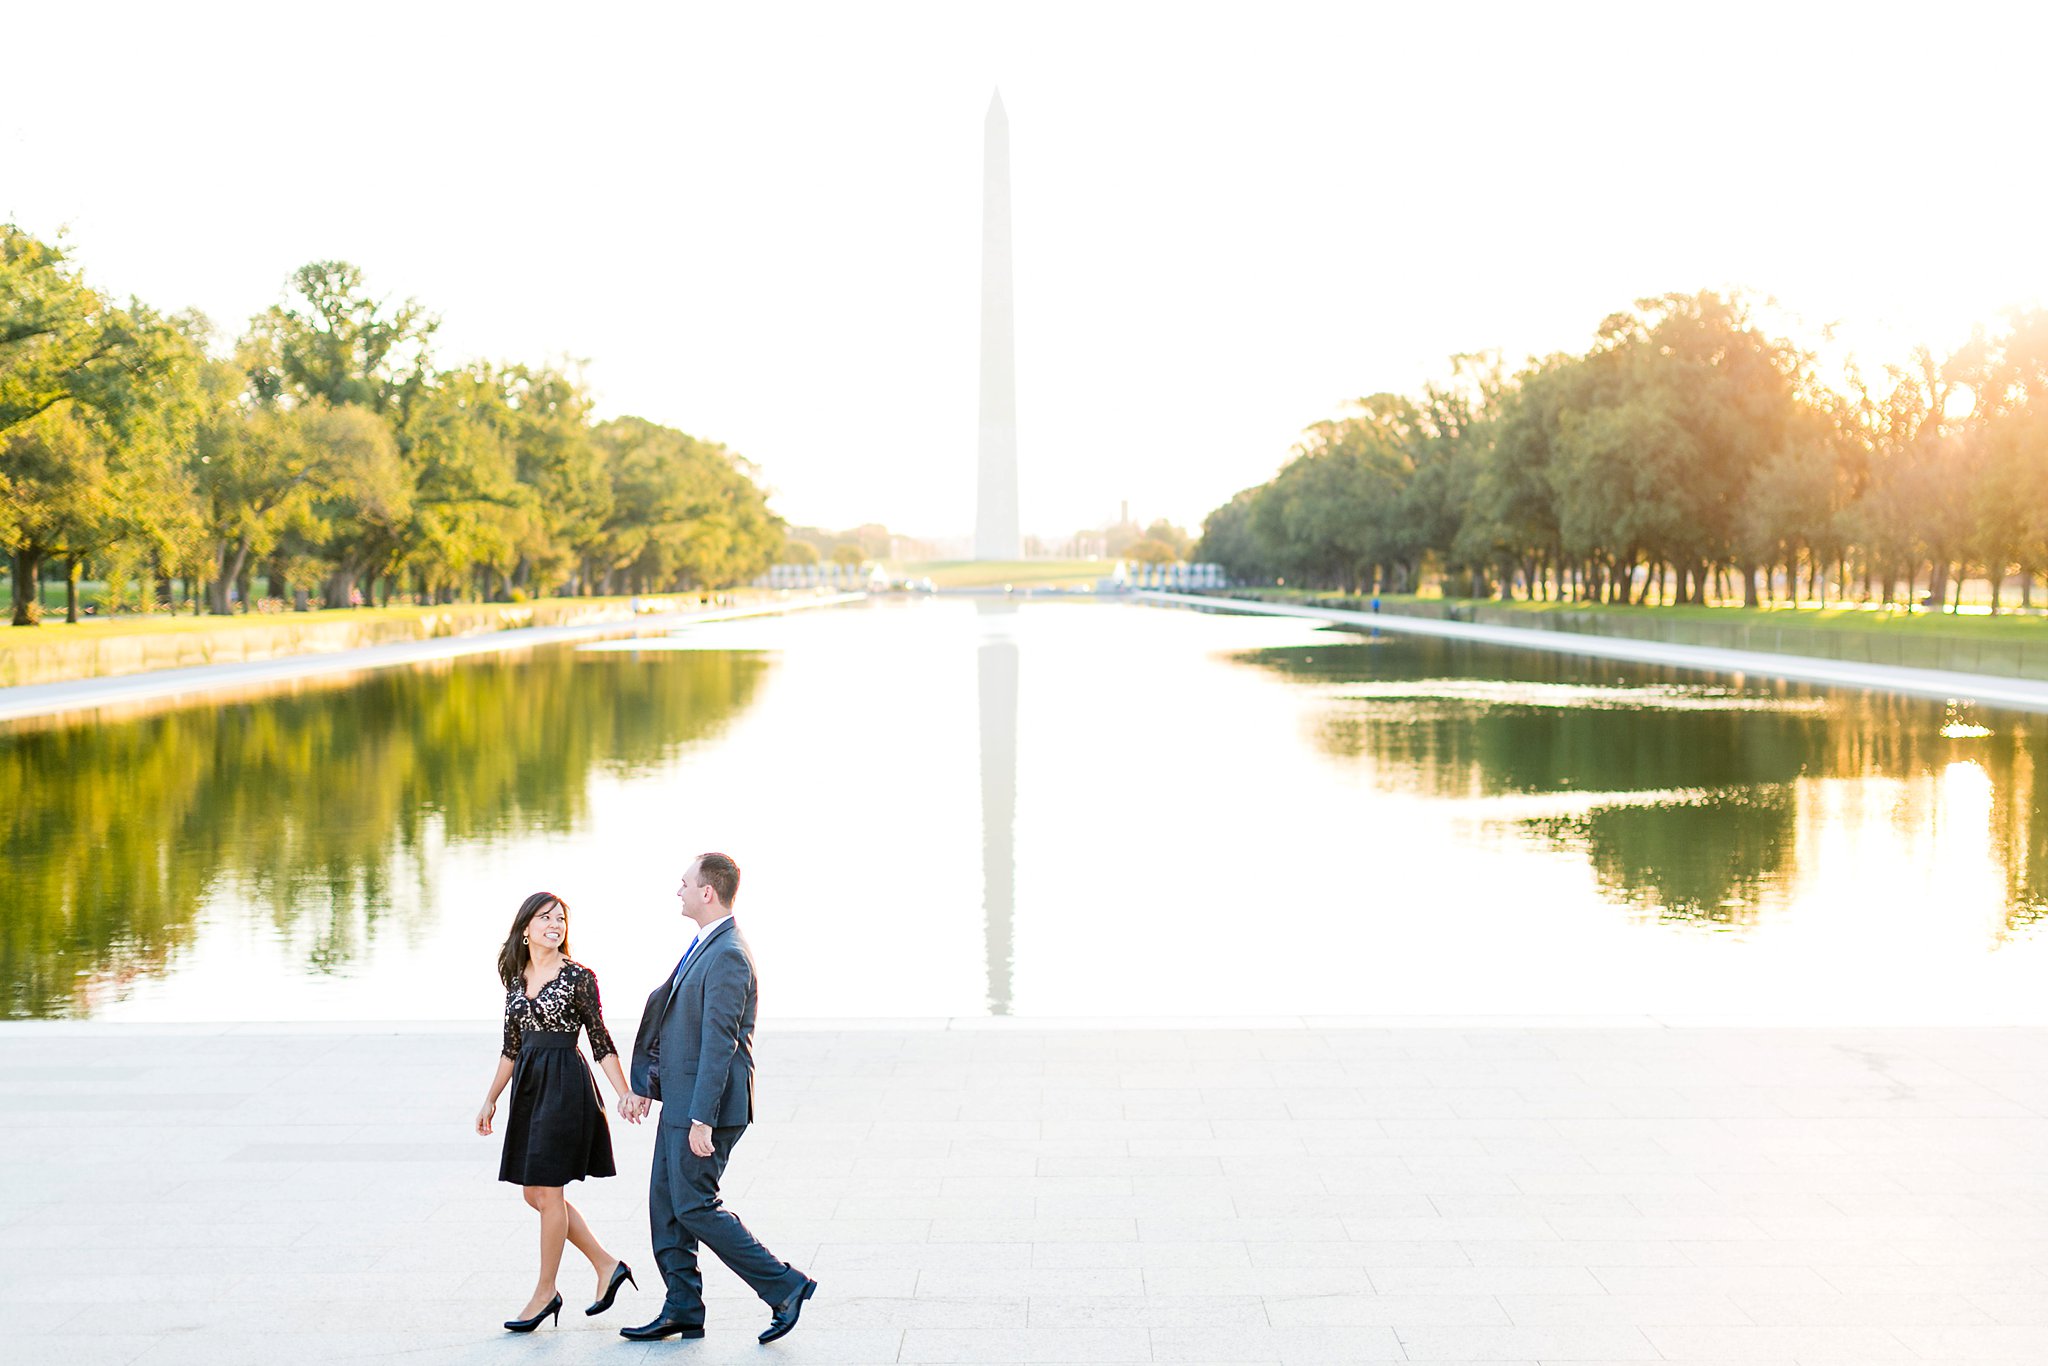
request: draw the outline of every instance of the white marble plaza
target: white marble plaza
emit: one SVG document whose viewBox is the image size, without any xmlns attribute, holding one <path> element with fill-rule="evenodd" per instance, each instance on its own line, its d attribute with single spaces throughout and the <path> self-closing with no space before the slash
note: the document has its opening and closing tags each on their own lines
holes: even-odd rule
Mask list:
<svg viewBox="0 0 2048 1366">
<path fill-rule="evenodd" d="M 648 1133 L 614 1123 L 621 1176 L 572 1190 L 597 1229 L 642 1275 L 608 1316 L 588 1320 L 589 1269 L 571 1260 L 561 1326 L 516 1339 L 498 1329 L 530 1289 L 535 1220 L 495 1172 L 497 1144 L 468 1132 L 494 1058 L 494 1033 L 443 1027 L 0 1025 L 0 1360 L 28 1365 L 310 1362 L 1209 1362 L 1706 1363 L 2041 1362 L 2048 1354 L 2048 1030 L 2009 1028 L 1817 1031 L 1654 1027 L 1039 1028 L 959 1025 L 767 1029 L 761 1044 L 763 1116 L 734 1158 L 729 1201 L 777 1252 L 816 1274 L 822 1288 L 794 1336 L 768 1349 L 753 1343 L 767 1312 L 729 1277 L 711 1272 L 711 1336 L 699 1343 L 628 1344 L 614 1335 L 658 1304 L 643 1212 Z"/>
</svg>

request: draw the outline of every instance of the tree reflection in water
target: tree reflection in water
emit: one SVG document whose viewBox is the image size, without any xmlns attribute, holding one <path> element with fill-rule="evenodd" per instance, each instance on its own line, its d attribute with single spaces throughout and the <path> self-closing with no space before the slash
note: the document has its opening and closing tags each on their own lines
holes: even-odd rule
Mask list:
<svg viewBox="0 0 2048 1366">
<path fill-rule="evenodd" d="M 393 898 L 392 879 L 419 868 L 428 843 L 486 840 L 519 831 L 569 832 L 584 819 L 590 775 L 642 771 L 716 732 L 748 705 L 767 663 L 759 654 L 683 651 L 636 658 L 559 649 L 371 673 L 336 686 L 196 705 L 132 718 L 0 731 L 0 802 L 7 899 L 0 918 L 0 1013 L 13 1018 L 74 1015 L 135 977 L 159 974 L 193 941 L 202 908 L 225 892 L 304 946 L 309 971 L 334 971 L 353 961 L 399 900 L 431 912 L 432 897 Z"/>
<path fill-rule="evenodd" d="M 2009 713 L 1975 715 L 1990 735 L 1945 736 L 1952 710 L 1937 702 L 1752 679 L 1739 682 L 1682 671 L 1404 637 L 1369 640 L 1333 633 L 1325 644 L 1248 652 L 1237 658 L 1325 689 L 1329 704 L 1318 714 L 1316 741 L 1328 754 L 1370 760 L 1380 787 L 1441 800 L 1550 796 L 1562 809 L 1495 817 L 1562 847 L 1581 850 L 1615 900 L 1669 918 L 1733 925 L 1748 921 L 1791 878 L 1800 829 L 1799 783 L 1816 779 L 1930 779 L 1955 762 L 1975 763 L 1987 774 L 1992 794 L 1990 843 L 2005 872 L 2008 928 L 2048 918 L 2048 793 L 2036 779 L 2048 770 L 2048 718 Z M 1898 818 L 1923 823 L 1939 813 L 1915 810 Z"/>
</svg>

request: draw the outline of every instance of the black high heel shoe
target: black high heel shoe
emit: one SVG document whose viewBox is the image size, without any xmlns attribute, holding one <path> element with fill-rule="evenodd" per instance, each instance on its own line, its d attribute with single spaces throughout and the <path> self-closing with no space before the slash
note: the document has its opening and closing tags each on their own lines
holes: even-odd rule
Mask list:
<svg viewBox="0 0 2048 1366">
<path fill-rule="evenodd" d="M 617 1264 L 601 1299 L 587 1307 L 585 1312 L 587 1316 L 593 1316 L 603 1313 L 611 1307 L 622 1283 L 632 1283 L 637 1291 L 637 1285 L 630 1267 L 621 1260 Z"/>
<path fill-rule="evenodd" d="M 544 1321 L 552 1316 L 559 1327 L 559 1314 L 563 1301 L 558 1292 L 548 1304 L 532 1317 L 527 1319 L 505 1321 L 503 1326 L 508 1330 L 517 1333 L 531 1333 Z"/>
</svg>

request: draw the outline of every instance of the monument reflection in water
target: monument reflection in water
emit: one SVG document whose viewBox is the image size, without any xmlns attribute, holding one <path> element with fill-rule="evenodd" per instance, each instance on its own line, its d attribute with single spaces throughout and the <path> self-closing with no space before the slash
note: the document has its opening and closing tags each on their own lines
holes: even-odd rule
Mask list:
<svg viewBox="0 0 2048 1366">
<path fill-rule="evenodd" d="M 911 600 L 697 628 L 668 637 L 367 674 L 288 692 L 0 732 L 6 901 L 0 908 L 0 987 L 6 1015 L 133 1019 L 460 1019 L 487 1025 L 500 1005 L 490 963 L 513 906 L 540 887 L 569 899 L 574 952 L 598 971 L 614 1015 L 660 978 L 685 943 L 672 894 L 683 861 L 706 847 L 732 850 L 746 869 L 742 914 L 762 968 L 764 1017 L 1702 1015 L 1829 1020 L 2048 1017 L 2039 982 L 2048 971 L 2048 720 L 1895 698 L 1395 637 L 1371 640 L 1291 622 L 1100 603 Z"/>
<path fill-rule="evenodd" d="M 989 1014 L 997 1016 L 1011 1015 L 1015 896 L 1015 834 L 1017 787 L 1017 725 L 1020 648 L 1008 628 L 1018 606 L 1008 599 L 977 599 L 976 607 L 984 633 L 977 655 L 977 682 L 983 854 L 983 906 Z"/>
</svg>

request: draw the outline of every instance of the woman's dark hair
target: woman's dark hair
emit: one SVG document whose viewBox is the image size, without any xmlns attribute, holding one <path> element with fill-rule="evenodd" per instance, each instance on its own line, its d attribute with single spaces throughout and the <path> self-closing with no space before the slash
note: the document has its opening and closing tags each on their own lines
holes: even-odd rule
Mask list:
<svg viewBox="0 0 2048 1366">
<path fill-rule="evenodd" d="M 530 921 L 551 905 L 560 904 L 566 922 L 568 911 L 567 903 L 550 892 L 537 892 L 525 899 L 516 913 L 507 938 L 498 958 L 498 972 L 505 987 L 523 986 L 525 969 L 529 965 L 531 956 L 525 937 Z M 565 923 L 565 934 L 559 950 L 566 959 L 570 953 Z"/>
</svg>

